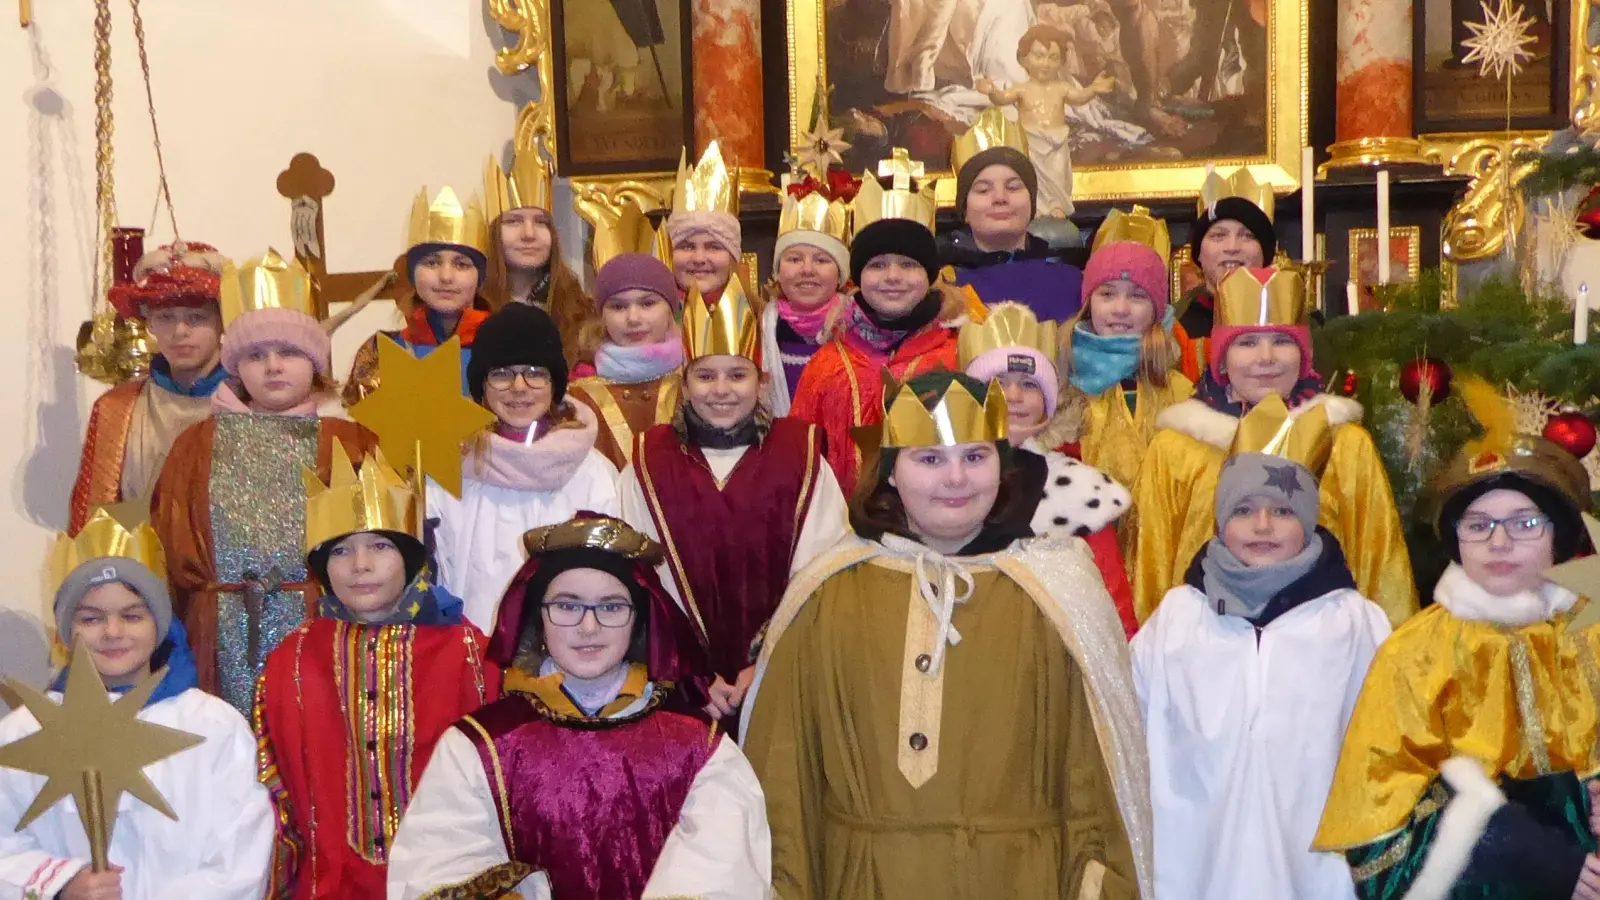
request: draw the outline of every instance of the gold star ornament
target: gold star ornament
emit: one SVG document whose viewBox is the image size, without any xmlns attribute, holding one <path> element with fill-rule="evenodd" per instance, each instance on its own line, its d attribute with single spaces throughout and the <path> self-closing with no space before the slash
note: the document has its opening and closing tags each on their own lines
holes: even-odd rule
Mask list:
<svg viewBox="0 0 1600 900">
<path fill-rule="evenodd" d="M 163 668 L 113 702 L 101 680 L 86 645 L 79 641 L 69 671 L 63 702 L 58 704 L 45 693 L 12 679 L 10 689 L 40 724 L 40 731 L 0 748 L 0 766 L 46 777 L 46 784 L 16 824 L 19 832 L 66 796 L 74 797 L 100 869 L 121 794 L 129 793 L 173 820 L 178 818 L 143 769 L 204 742 L 202 737 L 136 718 L 166 673 Z"/>
<path fill-rule="evenodd" d="M 1571 630 L 1579 631 L 1600 623 L 1600 554 L 1573 559 L 1546 570 L 1544 576 L 1547 580 L 1567 589 L 1589 601 L 1582 611 L 1574 618 L 1569 626 Z M 1593 547 L 1600 551 L 1600 521 L 1585 512 L 1582 519 Z"/>
<path fill-rule="evenodd" d="M 1525 46 L 1535 42 L 1536 38 L 1528 32 L 1533 22 L 1524 18 L 1521 6 L 1498 0 L 1495 9 L 1491 11 L 1487 0 L 1479 0 L 1484 21 L 1464 23 L 1473 35 L 1460 43 L 1469 51 L 1462 59 L 1463 63 L 1477 62 L 1481 76 L 1498 79 L 1520 73 L 1523 61 L 1531 59 L 1533 55 Z"/>
<path fill-rule="evenodd" d="M 351 418 L 375 433 L 388 459 L 420 461 L 421 472 L 455 496 L 460 496 L 462 444 L 495 422 L 494 414 L 460 394 L 461 352 L 459 337 L 454 337 L 420 359 L 390 337 L 380 334 L 378 344 L 380 387 L 350 409 Z"/>
</svg>

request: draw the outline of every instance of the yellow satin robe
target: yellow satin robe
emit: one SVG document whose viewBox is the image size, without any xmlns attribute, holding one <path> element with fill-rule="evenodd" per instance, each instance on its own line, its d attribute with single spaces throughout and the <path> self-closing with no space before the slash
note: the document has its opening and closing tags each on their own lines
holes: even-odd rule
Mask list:
<svg viewBox="0 0 1600 900">
<path fill-rule="evenodd" d="M 1166 387 L 1157 387 L 1140 378 L 1137 385 L 1134 410 L 1129 410 L 1121 385 L 1115 386 L 1100 394 L 1086 399 L 1080 448 L 1082 461 L 1105 472 L 1122 485 L 1128 486 L 1134 483 L 1146 452 L 1158 430 L 1156 419 L 1163 410 L 1190 397 L 1194 390 L 1193 384 L 1178 371 L 1172 370 Z"/>
</svg>

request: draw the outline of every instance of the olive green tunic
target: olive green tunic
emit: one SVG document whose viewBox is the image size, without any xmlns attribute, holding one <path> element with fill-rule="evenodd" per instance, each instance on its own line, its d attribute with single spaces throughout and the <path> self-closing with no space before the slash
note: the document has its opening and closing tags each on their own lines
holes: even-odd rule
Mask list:
<svg viewBox="0 0 1600 900">
<path fill-rule="evenodd" d="M 1084 677 L 1052 624 L 1021 585 L 993 568 L 975 568 L 972 598 L 956 607 L 952 621 L 961 641 L 946 648 L 940 709 L 912 717 L 933 726 L 904 737 L 901 694 L 907 669 L 922 669 L 928 643 L 920 633 L 907 644 L 908 619 L 927 618 L 924 598 L 913 595 L 912 572 L 874 560 L 837 572 L 823 582 L 772 646 L 744 749 L 764 786 L 773 838 L 775 887 L 780 900 L 1058 900 L 1138 898 L 1137 878 L 1113 783 L 1097 739 Z M 901 767 L 927 753 L 937 753 L 937 771 L 915 788 Z"/>
</svg>

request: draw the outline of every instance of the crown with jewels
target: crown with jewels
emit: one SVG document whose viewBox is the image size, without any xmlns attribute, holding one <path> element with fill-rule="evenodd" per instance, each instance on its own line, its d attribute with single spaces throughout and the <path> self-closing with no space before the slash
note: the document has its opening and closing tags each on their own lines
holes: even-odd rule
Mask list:
<svg viewBox="0 0 1600 900">
<path fill-rule="evenodd" d="M 464 206 L 452 188 L 444 186 L 430 204 L 424 187 L 413 202 L 408 235 L 408 247 L 435 243 L 469 247 L 487 255 L 488 237 L 483 211 L 475 197 Z"/>
<path fill-rule="evenodd" d="M 1214 325 L 1239 327 L 1264 326 L 1309 326 L 1310 313 L 1304 275 L 1292 269 L 1270 267 L 1259 269 L 1236 269 L 1224 278 L 1218 288 L 1214 306 Z"/>
<path fill-rule="evenodd" d="M 741 356 L 760 365 L 760 315 L 751 303 L 738 274 L 734 272 L 720 298 L 715 303 L 707 304 L 698 290 L 691 287 L 685 300 L 681 326 L 686 364 L 707 356 L 720 355 Z"/>
<path fill-rule="evenodd" d="M 975 359 L 988 351 L 1005 348 L 1025 347 L 1040 352 L 1048 359 L 1054 360 L 1057 354 L 1058 328 L 1056 321 L 1039 321 L 1033 311 L 1023 304 L 1007 301 L 992 306 L 984 323 L 967 323 L 961 327 L 958 340 L 958 353 L 959 367 L 964 369 Z"/>
<path fill-rule="evenodd" d="M 849 230 L 850 206 L 839 200 L 831 200 L 818 191 L 799 197 L 785 193 L 779 220 L 778 234 L 782 235 L 794 231 L 810 231 L 824 234 L 845 242 Z"/>
<path fill-rule="evenodd" d="M 981 402 L 957 378 L 952 380 L 932 410 L 928 409 L 909 384 L 898 384 L 884 373 L 884 397 L 893 399 L 886 402 L 881 446 L 887 448 L 947 446 L 1005 440 L 1008 435 L 1008 412 L 1003 390 L 996 379 L 991 381 Z"/>
<path fill-rule="evenodd" d="M 953 171 L 959 172 L 965 163 L 980 152 L 998 146 L 1010 147 L 1027 156 L 1028 147 L 1026 134 L 1020 124 L 1007 117 L 999 107 L 990 107 L 980 114 L 972 126 L 952 142 L 951 165 Z"/>
<path fill-rule="evenodd" d="M 1238 197 L 1254 204 L 1264 213 L 1269 221 L 1275 220 L 1275 196 L 1271 185 L 1258 183 L 1247 167 L 1240 166 L 1229 178 L 1224 178 L 1214 171 L 1208 172 L 1202 184 L 1196 211 L 1202 215 L 1208 214 L 1218 201 L 1231 197 Z"/>
<path fill-rule="evenodd" d="M 149 509 L 139 509 L 139 520 L 125 522 L 116 515 L 123 507 L 114 508 L 103 506 L 96 508 L 75 537 L 59 533 L 46 563 L 45 580 L 47 594 L 53 596 L 67 576 L 83 562 L 104 557 L 116 557 L 134 560 L 165 580 L 167 572 L 165 553 L 159 538 L 147 519 Z"/>
<path fill-rule="evenodd" d="M 502 169 L 498 160 L 492 154 L 486 164 L 484 177 L 485 187 L 486 220 L 492 222 L 509 210 L 532 207 L 548 210 L 552 209 L 552 170 L 543 152 L 541 140 L 535 147 L 515 151 L 510 172 Z"/>
<path fill-rule="evenodd" d="M 219 283 L 219 303 L 222 321 L 225 328 L 244 313 L 265 309 L 279 308 L 293 310 L 316 318 L 316 308 L 312 297 L 310 275 L 297 260 L 286 260 L 274 249 L 269 248 L 263 256 L 248 261 L 242 267 L 230 262 L 224 264 Z"/>
<path fill-rule="evenodd" d="M 1332 429 L 1325 405 L 1317 403 L 1298 415 L 1292 414 L 1281 397 L 1274 392 L 1257 404 L 1241 419 L 1229 452 L 1229 456 L 1244 453 L 1258 453 L 1280 457 L 1300 464 L 1319 478 L 1331 455 L 1333 442 Z"/>
<path fill-rule="evenodd" d="M 546 552 L 577 549 L 590 549 L 613 553 L 628 559 L 656 563 L 664 557 L 664 550 L 660 544 L 617 518 L 594 513 L 581 512 L 566 522 L 528 530 L 523 537 L 524 550 L 531 556 Z"/>
<path fill-rule="evenodd" d="M 415 489 L 389 466 L 381 451 L 376 449 L 362 464 L 358 475 L 342 443 L 335 440 L 331 460 L 331 479 L 326 486 L 312 469 L 302 467 L 302 476 L 306 491 L 305 526 L 305 548 L 308 552 L 328 541 L 359 532 L 384 531 L 419 537 Z"/>
<path fill-rule="evenodd" d="M 692 169 L 688 165 L 687 148 L 682 152 L 678 174 L 672 197 L 672 212 L 719 212 L 735 215 L 739 214 L 739 168 L 726 164 L 718 142 L 714 140 L 707 147 L 699 160 Z"/>
<path fill-rule="evenodd" d="M 924 179 L 925 167 L 921 162 L 912 160 L 905 148 L 895 148 L 890 159 L 879 161 L 878 175 L 891 181 L 888 189 L 870 172 L 864 173 L 859 191 L 851 204 L 852 220 L 852 233 L 858 233 L 868 225 L 881 219 L 901 218 L 916 221 L 933 231 L 937 207 L 934 179 Z M 913 190 L 916 179 L 922 179 L 922 184 Z"/>
<path fill-rule="evenodd" d="M 1171 259 L 1171 240 L 1165 221 L 1151 216 L 1147 207 L 1135 204 L 1130 212 L 1125 213 L 1116 209 L 1111 210 L 1096 232 L 1091 247 L 1091 252 L 1098 251 L 1103 245 L 1119 242 L 1134 242 L 1150 247 L 1165 261 Z"/>
</svg>

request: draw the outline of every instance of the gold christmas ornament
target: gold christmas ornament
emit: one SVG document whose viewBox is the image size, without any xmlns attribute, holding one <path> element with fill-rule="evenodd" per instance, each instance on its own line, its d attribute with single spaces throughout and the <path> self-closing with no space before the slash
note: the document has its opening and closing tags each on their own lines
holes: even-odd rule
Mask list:
<svg viewBox="0 0 1600 900">
<path fill-rule="evenodd" d="M 692 169 L 688 166 L 687 149 L 683 150 L 677 179 L 672 196 L 672 212 L 717 212 L 739 215 L 739 168 L 725 163 L 718 141 L 713 140 L 706 148 L 700 159 Z"/>
<path fill-rule="evenodd" d="M 325 486 L 313 469 L 302 467 L 302 477 L 306 488 L 305 547 L 307 553 L 324 543 L 352 534 L 375 531 L 396 532 L 420 538 L 415 489 L 389 466 L 380 448 L 363 462 L 358 475 L 342 443 L 335 440 L 331 461 L 331 480 Z"/>
<path fill-rule="evenodd" d="M 849 207 L 842 201 L 830 200 L 819 193 L 812 193 L 800 198 L 785 193 L 777 230 L 780 236 L 793 231 L 809 231 L 828 235 L 844 243 L 849 231 Z"/>
<path fill-rule="evenodd" d="M 662 259 L 662 241 L 667 239 L 664 226 L 659 232 L 651 224 L 644 211 L 631 199 L 624 199 L 616 205 L 599 205 L 599 218 L 595 224 L 592 248 L 593 267 L 597 271 L 613 258 L 626 253 L 651 253 Z M 671 269 L 670 245 L 665 254 L 664 263 Z"/>
<path fill-rule="evenodd" d="M 553 175 L 544 153 L 542 139 L 533 148 L 518 150 L 514 155 L 510 172 L 503 170 L 496 158 L 491 155 L 486 164 L 484 179 L 485 185 L 485 217 L 487 222 L 494 222 L 507 211 L 524 208 L 552 209 Z"/>
<path fill-rule="evenodd" d="M 891 180 L 887 190 L 871 172 L 863 173 L 860 189 L 851 204 L 852 234 L 858 233 L 868 225 L 881 219 L 901 218 L 916 221 L 933 231 L 937 208 L 934 179 L 923 179 L 925 172 L 923 163 L 911 161 L 908 150 L 896 147 L 891 158 L 880 162 L 878 174 Z M 922 179 L 922 184 L 913 191 L 917 179 Z"/>
<path fill-rule="evenodd" d="M 658 563 L 664 556 L 663 546 L 619 519 L 609 516 L 598 515 L 586 517 L 577 517 L 559 524 L 537 528 L 526 532 L 523 538 L 524 547 L 530 556 L 545 552 L 574 549 L 595 549 L 617 554 L 626 558 Z"/>
<path fill-rule="evenodd" d="M 1275 268 L 1264 284 L 1252 269 L 1239 268 L 1227 275 L 1219 285 L 1215 302 L 1214 325 L 1219 327 L 1282 326 L 1309 326 L 1310 312 L 1304 275 L 1291 269 Z"/>
<path fill-rule="evenodd" d="M 681 326 L 686 364 L 707 356 L 720 355 L 740 356 L 760 365 L 760 316 L 751 303 L 738 274 L 734 272 L 717 303 L 707 304 L 698 289 L 691 287 L 685 300 Z"/>
<path fill-rule="evenodd" d="M 982 151 L 998 146 L 1010 147 L 1027 156 L 1028 148 L 1026 133 L 1018 123 L 1007 117 L 1000 108 L 991 106 L 984 110 L 969 129 L 953 141 L 950 158 L 952 171 L 959 172 L 967 161 Z"/>
<path fill-rule="evenodd" d="M 1217 202 L 1225 198 L 1236 197 L 1249 201 L 1261 209 L 1270 222 L 1275 219 L 1275 196 L 1271 184 L 1258 183 L 1247 167 L 1239 167 L 1226 179 L 1214 171 L 1208 173 L 1203 181 L 1196 210 L 1202 215 L 1209 214 Z"/>
<path fill-rule="evenodd" d="M 136 500 L 118 504 L 97 506 L 75 537 L 58 533 L 46 563 L 45 574 L 46 596 L 53 596 L 69 573 L 86 561 L 104 557 L 119 557 L 135 560 L 164 580 L 167 570 L 164 550 L 159 538 L 148 521 L 148 507 L 144 502 Z"/>
<path fill-rule="evenodd" d="M 469 247 L 487 255 L 489 247 L 486 225 L 482 209 L 475 197 L 463 205 L 452 188 L 444 186 L 430 204 L 425 187 L 420 191 L 413 204 L 408 233 L 408 246 L 413 247 L 425 244 L 444 244 Z"/>
<path fill-rule="evenodd" d="M 1091 252 L 1098 251 L 1102 246 L 1112 243 L 1130 241 L 1150 247 L 1165 261 L 1171 260 L 1171 244 L 1170 235 L 1165 221 L 1151 216 L 1148 209 L 1141 205 L 1135 205 L 1130 212 L 1126 213 L 1116 209 L 1111 210 L 1096 232 L 1091 247 Z"/>
<path fill-rule="evenodd" d="M 928 410 L 909 384 L 898 384 L 886 377 L 884 397 L 893 399 L 886 402 L 881 444 L 885 448 L 952 446 L 970 443 L 996 442 L 1008 438 L 1008 412 L 1003 390 L 997 381 L 991 381 L 982 400 L 976 397 L 958 380 L 952 380 L 933 410 Z"/>
<path fill-rule="evenodd" d="M 286 260 L 274 249 L 269 248 L 267 253 L 238 267 L 230 261 L 224 265 L 220 278 L 219 304 L 224 329 L 244 313 L 265 309 L 278 308 L 293 310 L 316 318 L 315 302 L 312 295 L 310 274 L 297 260 Z"/>
<path fill-rule="evenodd" d="M 1325 404 L 1315 404 L 1298 415 L 1292 414 L 1281 397 L 1271 393 L 1241 419 L 1229 452 L 1230 456 L 1249 452 L 1275 456 L 1299 463 L 1319 478 L 1330 458 L 1333 446 L 1333 435 Z"/>
<path fill-rule="evenodd" d="M 958 366 L 964 370 L 978 357 L 991 350 L 1021 347 L 1036 350 L 1054 363 L 1057 354 L 1058 327 L 1055 321 L 1040 322 L 1031 309 L 1020 303 L 1006 301 L 992 306 L 986 319 L 980 324 L 969 323 L 961 327 L 958 340 Z"/>
</svg>

